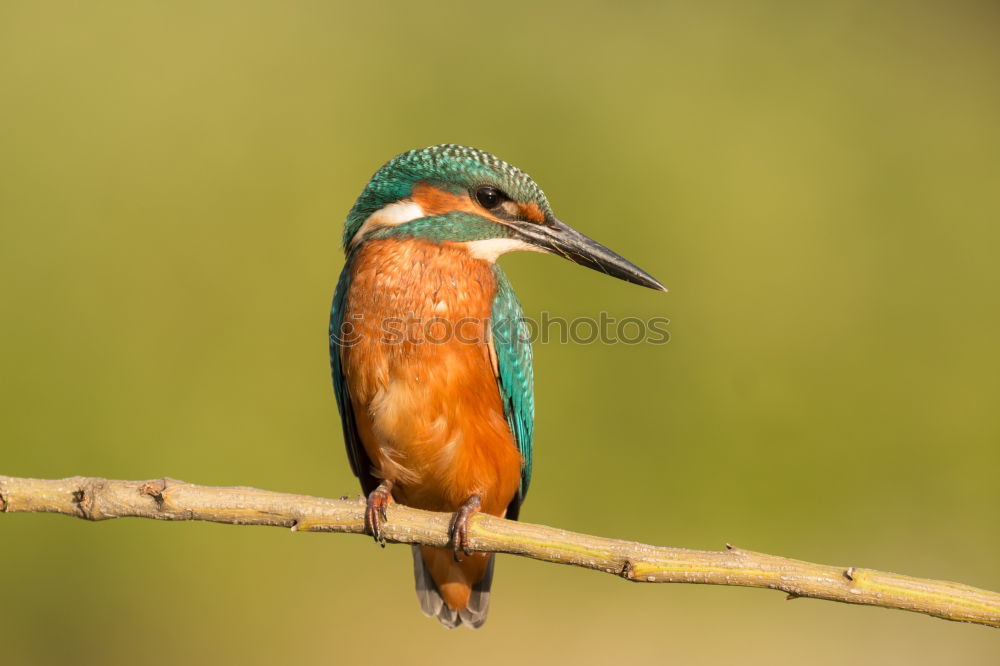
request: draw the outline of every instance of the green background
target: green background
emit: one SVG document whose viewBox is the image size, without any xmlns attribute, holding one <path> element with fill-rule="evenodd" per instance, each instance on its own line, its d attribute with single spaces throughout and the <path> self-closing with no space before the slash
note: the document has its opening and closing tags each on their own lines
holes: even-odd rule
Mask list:
<svg viewBox="0 0 1000 666">
<path fill-rule="evenodd" d="M 327 362 L 326 313 L 342 259 L 339 243 L 343 217 L 371 173 L 399 151 L 443 141 L 478 145 L 527 170 L 541 183 L 561 218 L 646 268 L 671 289 L 667 295 L 621 283 L 551 256 L 525 255 L 502 259 L 529 315 L 670 317 L 668 345 L 537 345 L 535 478 L 522 518 L 579 531 L 661 544 L 717 549 L 725 543 L 830 564 L 872 567 L 1000 589 L 1000 306 L 1000 12 L 994 2 L 779 2 L 342 3 L 318 2 L 2 2 L 0 15 L 0 474 L 54 478 L 79 474 L 143 480 L 166 475 L 208 485 L 245 485 L 331 497 L 359 491 L 344 455 Z M 446 631 L 418 612 L 406 547 L 376 548 L 368 538 L 131 520 L 92 524 L 55 516 L 7 515 L 0 518 L 0 655 L 5 664 L 358 663 L 364 660 L 609 663 L 998 663 L 997 632 L 900 612 L 784 598 L 770 591 L 694 586 L 638 586 L 595 573 L 503 556 L 498 563 L 490 621 L 481 632 Z"/>
</svg>

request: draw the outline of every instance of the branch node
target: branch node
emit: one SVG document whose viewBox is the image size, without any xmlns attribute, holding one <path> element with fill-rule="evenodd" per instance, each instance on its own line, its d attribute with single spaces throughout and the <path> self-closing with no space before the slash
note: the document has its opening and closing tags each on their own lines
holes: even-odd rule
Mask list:
<svg viewBox="0 0 1000 666">
<path fill-rule="evenodd" d="M 80 516 L 88 520 L 96 521 L 108 518 L 101 512 L 98 501 L 108 482 L 106 479 L 94 478 L 81 478 L 79 487 L 72 494 L 72 499 Z"/>
<path fill-rule="evenodd" d="M 634 568 L 632 562 L 626 558 L 619 572 L 619 576 L 628 580 L 635 580 L 634 572 Z"/>
<path fill-rule="evenodd" d="M 797 594 L 793 593 L 788 593 L 785 598 L 786 601 L 794 600 L 800 598 L 801 598 L 801 596 Z"/>
<path fill-rule="evenodd" d="M 732 551 L 730 550 L 734 550 L 735 547 L 730 543 L 726 543 L 725 546 L 726 549 Z"/>
<path fill-rule="evenodd" d="M 163 494 L 167 484 L 165 479 L 147 481 L 140 486 L 139 491 L 140 495 L 148 496 L 153 498 L 159 508 L 162 509 L 164 501 Z"/>
<path fill-rule="evenodd" d="M 843 574 L 846 579 L 850 581 L 854 581 L 855 567 L 850 567 L 844 571 Z"/>
<path fill-rule="evenodd" d="M 83 488 L 73 491 L 73 501 L 81 517 L 86 519 L 90 519 L 90 509 L 92 504 L 91 500 Z"/>
</svg>

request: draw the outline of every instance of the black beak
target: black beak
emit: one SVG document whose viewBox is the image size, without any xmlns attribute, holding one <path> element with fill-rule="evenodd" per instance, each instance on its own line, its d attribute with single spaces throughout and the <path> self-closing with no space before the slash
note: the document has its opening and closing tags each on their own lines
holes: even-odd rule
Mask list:
<svg viewBox="0 0 1000 666">
<path fill-rule="evenodd" d="M 571 261 L 634 284 L 662 291 L 668 291 L 663 285 L 649 274 L 616 253 L 554 218 L 550 218 L 544 223 L 521 223 L 514 227 L 521 239 L 547 252 L 563 256 Z"/>
</svg>

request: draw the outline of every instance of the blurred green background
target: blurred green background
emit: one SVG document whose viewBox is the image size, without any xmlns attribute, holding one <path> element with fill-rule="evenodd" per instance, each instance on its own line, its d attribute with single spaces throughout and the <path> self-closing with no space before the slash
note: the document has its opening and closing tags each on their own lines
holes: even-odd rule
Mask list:
<svg viewBox="0 0 1000 666">
<path fill-rule="evenodd" d="M 346 462 L 328 374 L 326 328 L 329 300 L 342 262 L 341 221 L 372 171 L 410 147 L 453 141 L 482 147 L 526 169 L 544 186 L 560 217 L 649 270 L 671 288 L 668 295 L 640 289 L 548 256 L 514 256 L 502 260 L 530 315 L 670 317 L 668 346 L 537 345 L 537 458 L 524 519 L 596 534 L 702 549 L 725 543 L 829 564 L 866 566 L 1000 589 L 1000 353 L 1000 85 L 1000 10 L 995 2 L 671 3 L 576 1 L 559 3 L 111 2 L 4 2 L 0 7 L 0 342 L 0 474 L 56 478 L 76 474 L 142 479 L 166 475 L 208 485 L 247 485 L 330 497 L 359 491 Z M 997 664 L 1000 652 L 996 631 L 903 613 L 805 600 L 787 603 L 775 592 L 690 586 L 638 586 L 589 572 L 501 556 L 489 622 L 481 632 L 447 632 L 417 610 L 407 548 L 378 549 L 366 538 L 138 520 L 91 524 L 54 516 L 10 515 L 0 518 L 0 649 L 5 664 L 345 663 L 370 659 L 475 660 L 480 664 L 650 662 Z"/>
</svg>

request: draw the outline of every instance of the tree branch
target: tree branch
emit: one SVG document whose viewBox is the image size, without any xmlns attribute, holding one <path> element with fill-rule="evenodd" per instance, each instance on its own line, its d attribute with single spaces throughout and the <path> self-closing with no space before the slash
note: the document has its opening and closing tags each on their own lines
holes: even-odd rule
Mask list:
<svg viewBox="0 0 1000 666">
<path fill-rule="evenodd" d="M 913 611 L 945 619 L 1000 627 L 1000 594 L 957 583 L 929 580 L 859 568 L 826 566 L 729 547 L 724 551 L 703 551 L 653 546 L 576 533 L 479 514 L 471 520 L 469 535 L 472 550 L 505 553 L 607 572 L 637 582 L 695 583 L 767 588 L 785 591 L 789 599 L 807 597 Z M 45 480 L 0 476 L 0 513 L 37 512 L 59 513 L 94 521 L 123 517 L 136 517 L 163 520 L 197 520 L 242 525 L 281 526 L 297 531 L 365 533 L 363 500 L 359 499 L 328 499 L 240 487 L 203 487 L 168 478 L 146 481 L 123 481 L 83 477 Z M 447 547 L 450 515 L 419 510 L 396 504 L 390 506 L 384 531 L 387 541 Z"/>
</svg>

